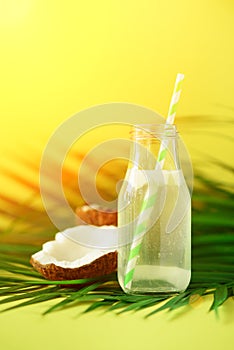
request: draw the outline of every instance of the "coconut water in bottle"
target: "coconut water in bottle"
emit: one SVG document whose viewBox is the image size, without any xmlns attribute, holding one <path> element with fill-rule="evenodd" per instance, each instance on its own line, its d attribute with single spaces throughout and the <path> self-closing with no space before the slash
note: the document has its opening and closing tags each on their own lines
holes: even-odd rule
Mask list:
<svg viewBox="0 0 234 350">
<path fill-rule="evenodd" d="M 128 169 L 118 197 L 118 226 L 120 230 L 118 254 L 118 280 L 123 290 L 127 293 L 133 294 L 182 292 L 189 284 L 191 272 L 191 197 L 180 166 L 177 148 L 177 134 L 175 125 L 138 125 L 133 128 L 131 135 L 133 141 Z M 157 161 L 159 149 L 162 142 L 166 145 L 166 153 L 162 168 L 157 167 Z"/>
</svg>

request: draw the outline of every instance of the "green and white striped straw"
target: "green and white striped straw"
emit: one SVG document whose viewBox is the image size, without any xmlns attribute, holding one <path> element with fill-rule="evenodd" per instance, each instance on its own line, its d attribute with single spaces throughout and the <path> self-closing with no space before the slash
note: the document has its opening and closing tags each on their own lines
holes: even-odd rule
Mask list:
<svg viewBox="0 0 234 350">
<path fill-rule="evenodd" d="M 127 265 L 125 274 L 124 283 L 125 288 L 130 289 L 131 287 L 135 269 L 140 251 L 144 235 L 147 231 L 148 220 L 150 216 L 156 199 L 157 193 L 152 191 L 152 186 L 148 185 L 148 190 L 143 202 L 139 216 L 137 227 L 134 233 L 133 240 L 131 245 L 130 252 Z M 170 104 L 169 109 L 168 115 L 166 120 L 166 124 L 173 124 L 175 118 L 177 107 L 181 92 L 181 88 L 184 77 L 183 74 L 178 73 L 175 84 L 173 93 Z M 161 143 L 157 161 L 156 169 L 158 168 L 162 168 L 164 163 L 165 158 L 167 149 L 167 146 L 164 141 L 163 143 Z"/>
<path fill-rule="evenodd" d="M 181 89 L 184 78 L 184 74 L 178 73 L 177 75 L 173 93 L 170 104 L 169 109 L 168 115 L 166 121 L 166 125 L 170 125 L 174 124 L 174 121 L 180 96 L 181 92 Z M 164 162 L 166 156 L 167 150 L 167 144 L 165 141 L 161 143 L 159 151 L 158 156 L 156 167 L 156 169 L 163 168 Z"/>
</svg>

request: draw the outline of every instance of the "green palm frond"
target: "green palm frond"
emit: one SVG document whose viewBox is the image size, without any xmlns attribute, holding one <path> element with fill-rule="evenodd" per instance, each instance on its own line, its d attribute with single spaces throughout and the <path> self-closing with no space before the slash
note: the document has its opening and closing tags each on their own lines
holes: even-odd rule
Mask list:
<svg viewBox="0 0 234 350">
<path fill-rule="evenodd" d="M 234 200 L 234 192 L 224 183 L 218 183 L 203 176 L 196 171 L 196 182 L 193 197 L 193 226 L 192 249 L 192 276 L 190 285 L 186 291 L 178 295 L 163 294 L 151 295 L 126 295 L 120 288 L 115 274 L 95 279 L 60 281 L 50 281 L 45 279 L 30 266 L 29 262 L 30 256 L 41 248 L 41 244 L 48 240 L 53 239 L 56 229 L 52 224 L 42 206 L 35 204 L 35 199 L 40 200 L 40 193 L 38 184 L 15 171 L 1 168 L 2 173 L 25 188 L 30 189 L 32 194 L 31 199 L 21 203 L 6 193 L 0 195 L 0 216 L 8 223 L 1 227 L 0 242 L 0 311 L 4 311 L 44 302 L 49 300 L 54 301 L 53 305 L 43 313 L 46 314 L 69 307 L 75 307 L 80 304 L 88 304 L 87 313 L 102 307 L 109 312 L 122 313 L 142 310 L 150 308 L 147 317 L 164 310 L 173 311 L 179 308 L 191 305 L 207 295 L 212 295 L 213 299 L 209 309 L 216 311 L 229 298 L 234 296 L 234 222 L 233 218 Z M 77 190 L 77 178 L 71 167 L 65 167 L 63 177 L 64 185 L 69 197 L 68 199 L 72 207 L 80 205 L 82 201 Z M 117 182 L 122 177 L 114 170 L 108 169 L 103 172 L 103 178 Z M 24 163 L 37 177 L 39 168 L 37 164 L 20 157 L 19 161 Z M 72 158 L 82 160 L 83 154 L 74 151 Z M 233 169 L 230 164 L 225 164 L 226 171 L 233 173 Z M 108 193 L 108 189 L 103 188 L 104 195 L 111 198 L 112 193 Z M 215 161 L 218 166 L 224 167 L 219 161 Z M 214 163 L 214 158 L 209 160 Z"/>
</svg>

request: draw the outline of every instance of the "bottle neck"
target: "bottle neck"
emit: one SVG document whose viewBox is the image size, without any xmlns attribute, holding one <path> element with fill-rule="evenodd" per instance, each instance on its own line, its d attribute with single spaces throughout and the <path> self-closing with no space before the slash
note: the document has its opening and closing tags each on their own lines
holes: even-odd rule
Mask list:
<svg viewBox="0 0 234 350">
<path fill-rule="evenodd" d="M 178 154 L 177 138 L 177 134 L 176 129 L 174 125 L 154 125 L 140 126 L 136 125 L 131 132 L 132 145 L 130 157 L 132 165 L 131 166 L 138 169 L 151 170 L 157 169 L 170 170 L 179 170 L 180 166 Z"/>
</svg>

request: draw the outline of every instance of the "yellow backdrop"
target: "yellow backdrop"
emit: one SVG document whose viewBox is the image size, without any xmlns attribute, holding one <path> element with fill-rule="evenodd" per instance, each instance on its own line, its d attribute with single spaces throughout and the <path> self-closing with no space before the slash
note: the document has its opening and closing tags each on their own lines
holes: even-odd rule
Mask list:
<svg viewBox="0 0 234 350">
<path fill-rule="evenodd" d="M 76 112 L 94 105 L 115 101 L 136 103 L 153 109 L 166 116 L 176 73 L 183 72 L 186 77 L 177 116 L 180 129 L 195 162 L 199 161 L 206 167 L 204 159 L 212 156 L 229 164 L 232 160 L 231 151 L 232 124 L 234 109 L 233 95 L 234 87 L 234 2 L 230 0 L 146 0 L 142 1 L 130 0 L 93 0 L 89 1 L 73 0 L 0 0 L 0 81 L 1 155 L 0 164 L 2 168 L 24 167 L 15 161 L 17 155 L 23 155 L 27 158 L 35 158 L 39 162 L 41 153 L 49 137 L 57 126 Z M 41 349 L 47 338 L 36 340 L 37 329 L 48 338 L 52 334 L 57 348 L 65 344 L 57 334 L 62 334 L 66 322 L 64 338 L 69 340 L 70 329 L 79 341 L 79 324 L 83 322 L 81 342 L 90 342 L 90 348 L 105 349 L 123 346 L 130 349 L 145 345 L 147 341 L 155 348 L 165 345 L 164 349 L 196 347 L 196 340 L 202 349 L 202 338 L 206 344 L 206 326 L 211 322 L 207 342 L 214 350 L 223 346 L 229 350 L 233 340 L 230 329 L 223 321 L 218 327 L 212 317 L 206 315 L 204 304 L 200 311 L 196 310 L 195 314 L 174 321 L 172 343 L 168 337 L 167 327 L 172 331 L 165 320 L 147 323 L 138 316 L 125 317 L 122 327 L 120 318 L 92 315 L 82 319 L 64 318 L 63 314 L 52 316 L 45 321 L 34 316 L 41 311 L 36 308 L 24 318 L 20 311 L 1 316 L 1 328 L 5 327 L 4 340 L 8 349 L 21 349 L 25 340 L 22 336 L 23 325 L 30 328 L 27 333 L 29 348 Z M 1 174 L 1 191 L 17 197 L 27 198 L 28 193 L 21 191 Z M 132 333 L 137 332 L 136 342 L 127 338 L 126 330 L 129 325 Z M 97 341 L 96 346 L 91 338 L 90 327 L 94 327 Z M 221 181 L 230 181 L 228 175 L 223 171 Z M 148 338 L 140 341 L 140 332 Z M 107 319 L 110 327 L 103 332 Z M 15 343 L 18 336 L 19 344 Z M 25 178 L 31 175 L 27 172 Z"/>
<path fill-rule="evenodd" d="M 194 151 L 202 151 L 230 162 L 230 140 L 223 136 L 232 134 L 229 121 L 233 116 L 234 71 L 233 66 L 234 43 L 233 38 L 234 27 L 233 20 L 234 5 L 232 0 L 223 0 L 169 1 L 161 0 L 131 1 L 83 1 L 71 0 L 67 1 L 43 0 L 0 0 L 0 31 L 1 53 L 0 58 L 1 80 L 0 86 L 1 98 L 0 110 L 1 122 L 1 161 L 5 164 L 10 158 L 9 150 L 26 152 L 30 155 L 37 153 L 38 158 L 53 130 L 63 121 L 80 110 L 98 104 L 116 101 L 136 103 L 153 109 L 166 116 L 176 74 L 180 71 L 186 75 L 177 117 L 177 123 L 194 159 L 198 156 Z M 215 118 L 215 122 L 210 117 Z"/>
</svg>

